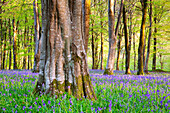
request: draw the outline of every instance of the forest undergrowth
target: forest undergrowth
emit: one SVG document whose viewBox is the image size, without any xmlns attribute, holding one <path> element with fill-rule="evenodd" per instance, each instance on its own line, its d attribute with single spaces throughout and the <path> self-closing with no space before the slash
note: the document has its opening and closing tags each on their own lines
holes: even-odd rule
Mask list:
<svg viewBox="0 0 170 113">
<path fill-rule="evenodd" d="M 43 94 L 41 97 L 32 95 L 33 90 L 35 86 L 36 81 L 38 77 L 38 73 L 33 73 L 27 70 L 20 71 L 8 70 L 2 70 L 0 73 L 0 113 L 24 113 L 24 112 L 28 113 L 41 112 L 54 113 L 52 112 L 59 113 L 107 113 L 109 112 L 114 113 L 118 112 L 129 113 L 154 113 L 158 112 L 167 113 L 170 111 L 170 73 L 161 72 L 152 72 L 148 75 L 140 76 L 134 74 L 137 73 L 133 71 L 131 75 L 125 75 L 123 71 L 114 71 L 114 75 L 102 75 L 103 71 L 101 70 L 90 70 L 90 74 L 97 98 L 98 98 L 95 102 L 87 99 L 78 99 L 65 93 L 61 96 L 56 98 L 57 97 L 44 96 Z"/>
</svg>

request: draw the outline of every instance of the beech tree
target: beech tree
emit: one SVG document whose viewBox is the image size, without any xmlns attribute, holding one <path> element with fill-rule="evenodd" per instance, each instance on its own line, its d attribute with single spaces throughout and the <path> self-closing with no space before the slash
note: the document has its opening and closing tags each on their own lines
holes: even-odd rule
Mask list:
<svg viewBox="0 0 170 113">
<path fill-rule="evenodd" d="M 41 0 L 42 10 L 42 34 L 41 41 L 40 58 L 39 77 L 35 88 L 33 93 L 38 93 L 43 92 L 46 94 L 57 95 L 66 92 L 75 96 L 79 98 L 83 97 L 91 99 L 97 99 L 92 86 L 91 81 L 88 70 L 87 59 L 83 40 L 82 29 L 82 0 L 73 0 L 69 1 L 63 0 Z"/>
<path fill-rule="evenodd" d="M 126 68 L 125 74 L 131 74 L 130 69 L 130 46 L 128 45 L 131 45 L 131 38 L 128 38 L 127 24 L 126 13 L 125 9 L 125 5 L 123 5 L 123 19 L 124 27 L 125 41 L 125 49 L 126 57 L 125 70 Z"/>
<path fill-rule="evenodd" d="M 142 7 L 142 20 L 140 32 L 139 49 L 138 47 L 138 69 L 137 74 L 139 75 L 143 75 L 144 74 L 143 69 L 143 53 L 144 43 L 145 29 L 145 25 L 147 10 L 147 0 L 143 0 L 141 1 Z"/>
<path fill-rule="evenodd" d="M 121 13 L 123 8 L 123 4 L 124 0 L 121 0 L 120 8 L 118 17 L 117 22 L 117 24 L 115 29 L 114 31 L 115 16 L 114 5 L 115 7 L 114 2 L 114 0 L 108 0 L 108 14 L 109 22 L 108 20 L 109 24 L 109 49 L 107 63 L 104 73 L 105 74 L 112 75 L 113 73 L 114 67 L 114 63 L 116 51 L 116 44 L 118 32 L 121 18 Z"/>
<path fill-rule="evenodd" d="M 144 69 L 146 70 L 144 70 L 147 74 L 148 72 L 148 65 L 150 53 L 150 42 L 152 34 L 152 0 L 150 0 L 150 6 L 149 19 L 150 23 L 149 30 L 148 42 L 147 47 L 147 55 L 145 63 L 145 68 Z"/>
<path fill-rule="evenodd" d="M 40 55 L 40 25 L 39 18 L 38 5 L 37 0 L 34 0 L 33 2 L 34 16 L 34 26 L 35 40 L 35 50 L 34 59 L 33 72 L 38 72 L 39 71 L 39 67 Z"/>
</svg>

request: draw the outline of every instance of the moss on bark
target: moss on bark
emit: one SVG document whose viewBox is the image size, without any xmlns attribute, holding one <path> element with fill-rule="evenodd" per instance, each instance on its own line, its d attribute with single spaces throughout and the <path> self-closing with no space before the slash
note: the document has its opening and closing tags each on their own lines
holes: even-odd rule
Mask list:
<svg viewBox="0 0 170 113">
<path fill-rule="evenodd" d="M 104 73 L 102 74 L 105 75 L 113 75 L 113 72 L 108 69 L 105 69 Z"/>
</svg>

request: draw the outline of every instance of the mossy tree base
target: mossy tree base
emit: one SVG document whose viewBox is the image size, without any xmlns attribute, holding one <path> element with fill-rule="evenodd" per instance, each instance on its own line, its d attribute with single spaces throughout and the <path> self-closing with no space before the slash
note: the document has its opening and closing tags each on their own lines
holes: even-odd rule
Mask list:
<svg viewBox="0 0 170 113">
<path fill-rule="evenodd" d="M 137 72 L 137 75 L 144 75 L 144 72 Z"/>
<path fill-rule="evenodd" d="M 70 82 L 66 81 L 65 82 L 61 84 L 59 80 L 58 82 L 55 78 L 53 81 L 50 85 L 50 88 L 48 89 L 46 89 L 48 91 L 45 91 L 45 89 L 42 84 L 38 82 L 37 83 L 35 88 L 33 92 L 34 95 L 38 95 L 45 94 L 45 95 L 49 94 L 51 96 L 56 96 L 57 98 L 59 97 L 66 92 L 70 95 L 72 95 L 79 99 L 87 98 L 92 100 L 96 100 L 97 98 L 95 94 L 94 93 L 93 89 L 91 89 L 92 87 L 91 82 L 88 80 L 91 80 L 88 77 L 88 76 L 83 79 L 87 79 L 83 82 L 84 81 L 80 82 L 80 80 L 78 85 L 74 85 L 73 83 L 68 83 Z M 77 80 L 79 79 L 77 78 L 76 78 Z M 80 85 L 81 84 L 83 85 Z M 83 87 L 80 87 L 81 86 Z"/>
<path fill-rule="evenodd" d="M 110 69 L 105 69 L 104 73 L 102 74 L 105 75 L 113 75 L 114 74 L 113 71 L 108 70 Z"/>
<path fill-rule="evenodd" d="M 127 72 L 124 74 L 131 74 L 131 72 Z"/>
</svg>

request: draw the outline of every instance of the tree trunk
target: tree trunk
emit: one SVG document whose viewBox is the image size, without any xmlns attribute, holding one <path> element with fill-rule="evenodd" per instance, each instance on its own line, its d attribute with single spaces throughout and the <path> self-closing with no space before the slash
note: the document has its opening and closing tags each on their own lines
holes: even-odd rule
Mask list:
<svg viewBox="0 0 170 113">
<path fill-rule="evenodd" d="M 124 69 L 124 60 L 125 52 L 123 52 L 122 61 L 122 72 Z"/>
<path fill-rule="evenodd" d="M 0 44 L 2 45 L 3 43 L 2 42 L 3 38 L 2 25 L 2 17 L 0 16 L 0 20 L 1 32 L 0 31 L 1 35 L 1 39 L 0 42 L 1 40 Z M 2 47 L 1 47 L 0 58 L 0 71 L 2 68 Z M 2 11 L 2 7 L 1 9 L 2 5 L 0 5 L 0 15 L 1 15 Z M 0 0 L 0 4 L 1 2 L 1 0 Z"/>
<path fill-rule="evenodd" d="M 42 32 L 41 45 L 40 65 L 39 76 L 36 87 L 35 86 L 34 93 L 46 92 L 45 94 L 57 95 L 62 94 L 66 92 L 75 96 L 78 98 L 82 98 L 83 96 L 92 100 L 97 99 L 94 93 L 93 86 L 92 86 L 88 70 L 87 58 L 83 42 L 82 25 L 82 7 L 81 9 L 82 4 L 81 0 L 75 0 L 71 8 L 73 9 L 69 9 L 69 3 L 73 3 L 63 0 L 58 1 L 54 0 L 50 1 L 42 0 Z M 70 23 L 73 19 L 72 24 Z"/>
<path fill-rule="evenodd" d="M 17 47 L 16 43 L 17 37 L 17 27 L 15 23 L 15 19 L 13 17 L 13 31 L 14 35 L 13 40 L 13 69 L 17 69 L 17 64 L 16 60 L 17 54 Z"/>
<path fill-rule="evenodd" d="M 103 31 L 103 21 L 100 22 L 101 28 L 101 35 L 100 33 L 101 39 L 101 58 L 100 69 L 103 70 L 103 44 L 104 42 L 103 33 L 102 29 Z M 103 13 L 101 11 L 100 13 L 100 18 L 104 17 L 103 16 Z"/>
<path fill-rule="evenodd" d="M 143 67 L 145 70 L 145 61 L 146 57 L 145 59 L 146 55 L 145 53 L 146 45 L 147 33 L 146 29 L 147 31 L 146 27 L 145 29 L 146 33 L 145 31 L 144 43 L 143 54 Z"/>
<path fill-rule="evenodd" d="M 163 70 L 163 64 L 162 57 L 162 53 L 160 53 L 159 57 L 160 55 L 160 58 L 161 70 Z"/>
<path fill-rule="evenodd" d="M 157 42 L 156 39 L 157 41 L 156 37 L 157 29 L 155 25 L 154 34 L 155 34 L 154 37 L 154 44 L 153 55 L 153 59 L 152 70 L 156 70 L 156 46 Z M 156 26 L 157 23 L 157 18 L 155 16 L 154 20 Z"/>
<path fill-rule="evenodd" d="M 95 63 L 95 57 L 94 50 L 95 52 L 94 47 L 94 35 L 93 26 L 94 20 L 92 20 L 92 69 L 94 69 Z"/>
<path fill-rule="evenodd" d="M 135 42 L 135 32 L 133 32 L 133 45 L 134 57 L 134 72 L 136 69 L 136 50 L 135 45 L 136 47 Z"/>
<path fill-rule="evenodd" d="M 142 20 L 140 32 L 140 38 L 138 52 L 138 68 L 137 75 L 143 75 L 144 74 L 143 69 L 143 53 L 144 43 L 145 29 L 145 25 L 147 10 L 147 0 L 143 0 L 143 3 L 140 4 L 144 4 L 143 5 L 142 9 L 143 7 L 142 12 Z"/>
<path fill-rule="evenodd" d="M 38 72 L 39 71 L 39 67 L 40 55 L 40 27 L 39 16 L 38 7 L 38 3 L 37 2 L 39 1 L 35 0 L 33 2 L 34 16 L 34 25 L 35 39 L 35 50 L 34 59 L 33 72 Z"/>
<path fill-rule="evenodd" d="M 83 24 L 84 30 L 83 28 L 84 32 L 84 37 L 83 35 L 84 40 L 83 38 L 84 41 L 86 53 L 87 53 L 88 47 L 89 32 L 89 28 L 90 24 L 89 25 L 90 21 L 90 10 L 91 0 L 83 0 L 83 22 L 84 26 Z"/>
<path fill-rule="evenodd" d="M 26 43 L 27 31 L 26 22 L 27 24 L 27 18 L 25 16 L 25 26 L 24 35 L 24 39 L 23 44 L 24 42 L 23 46 L 24 50 L 28 49 L 25 47 L 27 47 Z M 26 69 L 27 67 L 26 63 L 27 61 L 27 56 L 25 55 L 26 53 L 26 51 L 24 51 L 23 65 L 22 69 Z"/>
<path fill-rule="evenodd" d="M 3 43 L 4 47 L 3 50 L 4 48 L 3 55 L 3 62 L 2 60 L 3 66 L 2 64 L 3 67 L 1 68 L 5 69 L 5 65 L 6 57 L 6 40 L 7 30 L 6 21 L 5 19 L 4 26 L 5 31 L 3 32 L 5 32 L 4 35 L 4 45 Z"/>
<path fill-rule="evenodd" d="M 29 52 L 30 54 L 30 49 L 31 45 L 30 47 L 29 43 L 31 43 L 31 37 L 29 35 L 29 28 L 28 26 L 27 33 L 28 43 L 28 54 L 27 63 L 28 61 L 27 68 L 29 71 L 30 67 L 30 57 Z"/>
<path fill-rule="evenodd" d="M 123 6 L 123 20 L 124 26 L 125 40 L 125 46 L 126 60 L 125 67 L 126 69 L 125 74 L 131 74 L 130 69 L 130 55 L 129 42 L 127 28 L 127 24 L 126 15 L 125 6 Z"/>
<path fill-rule="evenodd" d="M 121 2 L 120 8 L 119 12 L 118 19 L 115 31 L 114 29 L 115 17 L 114 12 L 115 14 L 114 9 L 114 1 L 112 0 L 108 0 L 108 13 L 109 23 L 108 21 L 109 25 L 109 51 L 108 55 L 107 64 L 105 70 L 103 74 L 105 74 L 112 75 L 113 73 L 114 67 L 114 63 L 116 51 L 116 44 L 118 31 L 120 23 L 121 15 L 122 8 L 123 2 L 123 0 Z"/>
<path fill-rule="evenodd" d="M 11 20 L 9 19 L 8 27 L 9 29 L 9 34 L 10 46 L 9 59 L 9 70 L 11 69 L 11 65 L 12 57 L 11 59 L 12 55 L 11 50 L 12 49 L 11 45 L 12 47 L 12 43 L 11 30 Z"/>
<path fill-rule="evenodd" d="M 150 0 L 150 9 L 149 18 L 150 22 L 149 31 L 148 41 L 147 48 L 147 55 L 145 65 L 145 71 L 144 69 L 145 73 L 148 73 L 148 65 L 150 53 L 150 42 L 152 34 L 152 0 Z"/>
<path fill-rule="evenodd" d="M 114 7 L 113 9 L 114 5 L 114 1 L 112 0 L 108 0 L 108 14 L 109 22 L 108 20 L 109 24 L 109 50 L 107 62 L 106 68 L 104 72 L 104 76 L 106 74 L 111 75 L 113 74 L 114 66 L 114 62 L 116 50 L 116 40 L 114 28 L 115 19 L 113 18 L 115 17 L 114 14 Z"/>
<path fill-rule="evenodd" d="M 117 57 L 116 70 L 119 70 L 119 62 L 121 50 L 121 46 L 122 38 L 121 30 L 120 30 L 118 43 L 117 46 L 118 50 L 117 53 Z"/>
</svg>

